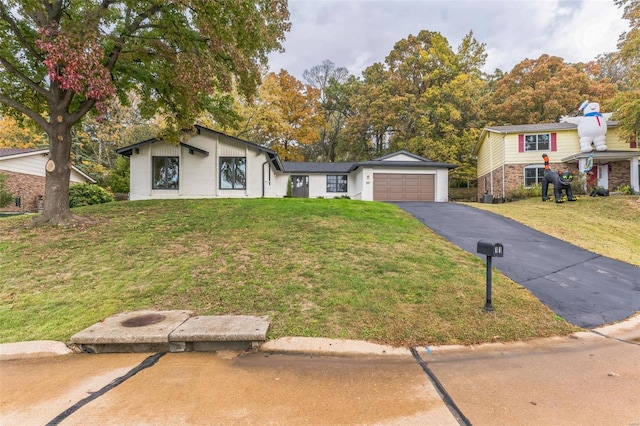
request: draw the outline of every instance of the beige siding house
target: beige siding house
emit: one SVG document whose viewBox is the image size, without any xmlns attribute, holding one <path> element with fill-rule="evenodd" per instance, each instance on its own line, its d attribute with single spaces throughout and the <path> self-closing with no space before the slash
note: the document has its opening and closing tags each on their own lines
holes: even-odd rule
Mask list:
<svg viewBox="0 0 640 426">
<path fill-rule="evenodd" d="M 587 188 L 599 186 L 612 190 L 621 185 L 630 185 L 635 192 L 640 191 L 639 172 L 639 164 L 640 150 L 635 139 L 627 140 L 620 138 L 616 122 L 609 121 L 606 137 L 607 150 L 582 153 L 576 124 L 567 123 L 548 123 L 528 125 L 495 126 L 484 129 L 474 150 L 477 157 L 478 199 L 482 199 L 484 194 L 496 199 L 505 199 L 510 192 L 522 186 L 528 187 L 536 183 L 540 183 L 544 172 L 544 162 L 541 155 L 545 153 L 549 156 L 551 169 L 584 172 L 589 155 L 593 155 L 593 168 L 585 174 Z"/>
<path fill-rule="evenodd" d="M 250 198 L 265 197 L 276 198 L 290 195 L 294 197 L 323 198 L 348 197 L 354 199 L 372 201 L 448 201 L 448 171 L 456 166 L 451 164 L 435 162 L 405 151 L 401 151 L 369 161 L 341 163 L 282 162 L 275 151 L 201 126 L 195 126 L 196 132 L 186 142 L 174 145 L 159 139 L 152 139 L 118 149 L 117 153 L 130 158 L 130 200 L 180 198 Z"/>
<path fill-rule="evenodd" d="M 48 159 L 49 149 L 30 149 L 0 148 L 0 174 L 7 176 L 7 189 L 14 197 L 14 202 L 8 206 L 0 209 L 3 212 L 36 212 L 41 208 L 44 197 L 45 181 L 45 165 Z M 72 165 L 70 179 L 70 184 L 87 182 L 96 183 L 93 179 Z"/>
</svg>

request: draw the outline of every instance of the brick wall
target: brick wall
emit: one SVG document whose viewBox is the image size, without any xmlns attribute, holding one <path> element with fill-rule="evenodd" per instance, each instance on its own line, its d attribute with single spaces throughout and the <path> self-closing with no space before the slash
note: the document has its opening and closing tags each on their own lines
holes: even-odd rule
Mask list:
<svg viewBox="0 0 640 426">
<path fill-rule="evenodd" d="M 627 161 L 621 161 L 617 162 L 609 162 L 609 190 L 614 191 L 618 187 L 622 185 L 630 185 L 631 180 L 630 169 L 630 163 Z"/>
<path fill-rule="evenodd" d="M 502 167 L 498 168 L 493 171 L 493 197 L 500 199 L 505 198 L 511 192 L 524 185 L 524 169 L 529 164 L 509 164 L 504 166 L 504 194 L 502 185 L 503 175 Z M 491 174 L 487 174 L 478 178 L 478 196 L 480 200 L 485 191 L 491 195 Z M 550 163 L 551 169 L 558 171 L 563 171 L 567 170 L 571 171 L 576 170 L 576 165 L 561 163 Z M 627 182 L 629 181 L 628 166 L 627 168 Z"/>
<path fill-rule="evenodd" d="M 8 207 L 0 208 L 0 211 L 9 212 L 38 212 L 38 204 L 37 202 L 38 196 L 43 196 L 45 188 L 45 178 L 31 175 L 5 171 L 0 171 L 3 175 L 7 176 L 6 185 L 7 190 L 15 197 L 20 197 L 20 206 L 16 206 L 13 202 Z"/>
</svg>

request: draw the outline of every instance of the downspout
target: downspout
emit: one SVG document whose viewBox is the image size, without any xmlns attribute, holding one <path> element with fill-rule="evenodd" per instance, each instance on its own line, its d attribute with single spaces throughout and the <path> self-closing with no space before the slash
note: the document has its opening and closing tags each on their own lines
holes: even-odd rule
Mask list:
<svg viewBox="0 0 640 426">
<path fill-rule="evenodd" d="M 490 154 L 490 182 L 489 193 L 493 198 L 493 150 L 492 148 L 493 144 L 491 140 L 489 144 Z"/>
<path fill-rule="evenodd" d="M 505 145 L 506 131 L 504 134 L 503 132 L 502 149 L 503 156 L 502 161 L 502 201 L 504 202 L 506 198 L 505 189 L 506 189 L 505 180 L 506 157 L 506 149 Z"/>
<path fill-rule="evenodd" d="M 264 162 L 262 166 L 262 198 L 266 197 L 265 196 L 265 173 L 264 166 L 270 163 L 269 162 L 268 160 Z M 269 170 L 269 186 L 271 183 L 271 178 L 270 167 Z"/>
</svg>

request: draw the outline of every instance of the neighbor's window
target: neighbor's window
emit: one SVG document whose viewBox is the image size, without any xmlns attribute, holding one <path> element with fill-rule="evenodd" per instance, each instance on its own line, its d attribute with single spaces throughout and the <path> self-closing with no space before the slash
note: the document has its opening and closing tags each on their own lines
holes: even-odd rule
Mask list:
<svg viewBox="0 0 640 426">
<path fill-rule="evenodd" d="M 327 192 L 347 192 L 347 175 L 327 175 Z"/>
<path fill-rule="evenodd" d="M 533 135 L 525 135 L 525 151 L 533 151 L 550 150 L 550 134 L 535 134 Z"/>
<path fill-rule="evenodd" d="M 530 187 L 535 184 L 541 184 L 544 176 L 544 166 L 526 166 L 524 172 L 524 187 Z"/>
<path fill-rule="evenodd" d="M 152 189 L 178 189 L 179 185 L 179 157 L 154 157 L 152 158 L 153 166 L 153 172 Z"/>
<path fill-rule="evenodd" d="M 246 157 L 220 157 L 220 189 L 246 189 Z"/>
</svg>

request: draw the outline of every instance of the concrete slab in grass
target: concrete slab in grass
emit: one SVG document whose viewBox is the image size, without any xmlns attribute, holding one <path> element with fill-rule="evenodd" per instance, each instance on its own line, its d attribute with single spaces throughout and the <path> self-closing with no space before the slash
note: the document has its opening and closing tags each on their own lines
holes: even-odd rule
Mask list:
<svg viewBox="0 0 640 426">
<path fill-rule="evenodd" d="M 192 315 L 192 311 L 163 311 L 145 310 L 132 312 L 119 313 L 85 329 L 71 337 L 71 342 L 75 344 L 93 345 L 132 344 L 145 344 L 168 343 L 170 333 L 181 325 Z"/>
<path fill-rule="evenodd" d="M 170 334 L 169 339 L 172 342 L 228 342 L 233 341 L 258 342 L 256 341 L 264 342 L 266 339 L 269 323 L 267 316 L 237 316 L 224 315 L 220 316 L 197 316 L 190 318 L 182 324 Z"/>
</svg>

